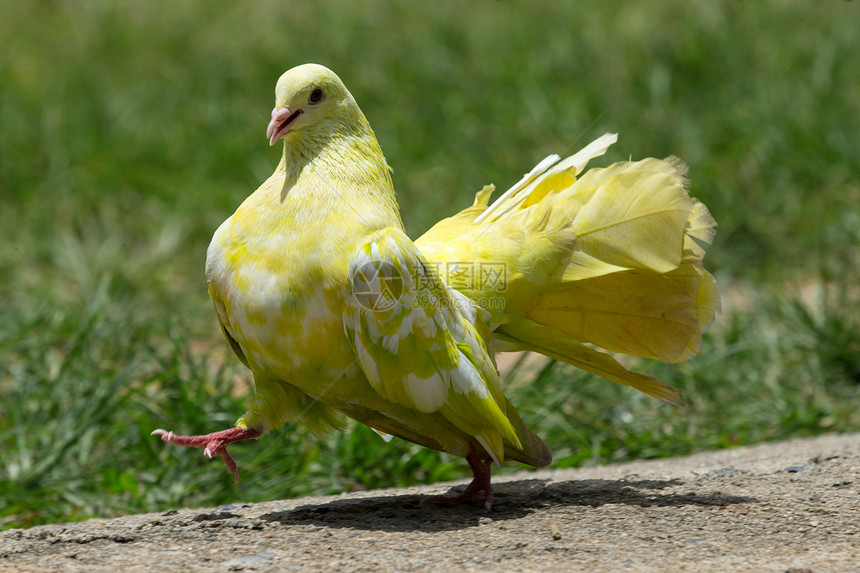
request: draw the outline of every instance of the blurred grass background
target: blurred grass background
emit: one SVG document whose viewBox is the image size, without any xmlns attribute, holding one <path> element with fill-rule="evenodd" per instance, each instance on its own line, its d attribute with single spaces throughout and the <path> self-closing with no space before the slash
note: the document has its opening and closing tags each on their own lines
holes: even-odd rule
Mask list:
<svg viewBox="0 0 860 573">
<path fill-rule="evenodd" d="M 702 356 L 684 365 L 637 364 L 684 390 L 689 406 L 675 408 L 556 363 L 505 364 L 509 395 L 529 423 L 554 447 L 558 467 L 672 455 L 821 432 L 860 430 L 860 260 L 860 43 L 857 2 L 658 0 L 649 3 L 521 1 L 450 3 L 383 1 L 122 3 L 97 0 L 0 2 L 0 452 L 0 528 L 127 513 L 412 484 L 468 476 L 465 462 L 397 440 L 387 445 L 361 425 L 319 441 L 292 424 L 252 444 L 233 447 L 243 479 L 237 488 L 221 463 L 208 462 L 198 451 L 167 447 L 148 433 L 157 426 L 199 434 L 228 427 L 247 405 L 241 389 L 250 379 L 220 336 L 203 277 L 205 250 L 214 228 L 273 170 L 281 150 L 269 148 L 264 136 L 277 76 L 293 65 L 311 61 L 332 67 L 346 82 L 375 129 L 394 173 L 404 220 L 412 237 L 471 201 L 473 192 L 489 181 L 504 189 L 548 153 L 571 153 L 604 131 L 619 131 L 621 141 L 595 166 L 630 157 L 678 155 L 689 163 L 693 194 L 708 204 L 721 226 L 707 260 L 724 293 L 724 312 L 706 339 Z"/>
</svg>

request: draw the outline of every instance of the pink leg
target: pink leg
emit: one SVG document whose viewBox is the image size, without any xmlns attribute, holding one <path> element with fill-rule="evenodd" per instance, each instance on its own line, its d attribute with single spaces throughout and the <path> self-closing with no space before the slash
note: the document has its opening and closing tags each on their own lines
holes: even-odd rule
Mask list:
<svg viewBox="0 0 860 573">
<path fill-rule="evenodd" d="M 421 503 L 432 503 L 440 505 L 453 506 L 459 505 L 468 501 L 482 491 L 486 492 L 484 505 L 487 510 L 491 509 L 494 499 L 494 493 L 490 482 L 492 458 L 488 456 L 483 460 L 481 455 L 474 449 L 465 457 L 473 472 L 474 478 L 463 493 L 455 496 L 449 496 L 443 495 L 427 498 Z"/>
<path fill-rule="evenodd" d="M 228 444 L 241 440 L 258 438 L 262 433 L 259 429 L 234 427 L 226 430 L 205 435 L 189 436 L 176 435 L 171 431 L 160 429 L 154 430 L 150 435 L 160 435 L 164 442 L 190 447 L 204 448 L 204 455 L 210 459 L 219 455 L 225 462 L 229 471 L 234 475 L 235 483 L 239 482 L 238 470 L 235 462 L 229 455 L 226 448 Z"/>
</svg>

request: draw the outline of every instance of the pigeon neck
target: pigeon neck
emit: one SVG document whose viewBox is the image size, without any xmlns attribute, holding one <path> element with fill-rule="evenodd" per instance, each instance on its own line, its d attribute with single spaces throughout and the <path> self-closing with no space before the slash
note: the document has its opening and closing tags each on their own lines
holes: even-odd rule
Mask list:
<svg viewBox="0 0 860 573">
<path fill-rule="evenodd" d="M 342 124 L 324 134 L 298 133 L 285 138 L 283 155 L 278 169 L 284 176 L 283 193 L 291 195 L 293 199 L 312 201 L 339 202 L 342 208 L 353 209 L 358 212 L 369 209 L 402 227 L 389 168 L 375 136 L 362 115 L 357 121 L 351 124 Z"/>
</svg>

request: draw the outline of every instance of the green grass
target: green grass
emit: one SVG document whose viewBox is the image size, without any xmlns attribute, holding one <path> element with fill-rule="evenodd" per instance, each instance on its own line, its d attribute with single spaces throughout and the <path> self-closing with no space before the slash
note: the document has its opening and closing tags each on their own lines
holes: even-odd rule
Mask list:
<svg viewBox="0 0 860 573">
<path fill-rule="evenodd" d="M 857 2 L 649 2 L 484 2 L 423 5 L 409 1 L 353 3 L 329 0 L 309 3 L 275 2 L 159 5 L 100 1 L 0 3 L 0 403 L 0 527 L 17 527 L 133 512 L 411 484 L 467 476 L 463 461 L 396 440 L 387 445 L 361 425 L 319 440 L 292 424 L 234 452 L 244 479 L 237 489 L 224 468 L 193 451 L 167 447 L 148 434 L 155 427 L 203 433 L 229 426 L 247 405 L 239 389 L 249 378 L 221 338 L 206 292 L 202 269 L 206 246 L 215 228 L 273 169 L 279 151 L 268 148 L 264 135 L 276 77 L 293 65 L 312 60 L 330 66 L 345 80 L 373 125 L 394 172 L 405 222 L 413 236 L 467 203 L 483 183 L 510 184 L 548 152 L 569 153 L 604 131 L 619 131 L 621 140 L 600 164 L 624 158 L 676 154 L 689 162 L 693 193 L 708 204 L 721 226 L 706 261 L 727 294 L 726 311 L 706 338 L 702 356 L 680 366 L 636 365 L 683 389 L 690 405 L 674 408 L 559 364 L 514 371 L 506 382 L 512 402 L 554 449 L 558 467 L 673 455 L 821 432 L 860 430 L 860 217 L 860 42 L 856 35 Z"/>
</svg>

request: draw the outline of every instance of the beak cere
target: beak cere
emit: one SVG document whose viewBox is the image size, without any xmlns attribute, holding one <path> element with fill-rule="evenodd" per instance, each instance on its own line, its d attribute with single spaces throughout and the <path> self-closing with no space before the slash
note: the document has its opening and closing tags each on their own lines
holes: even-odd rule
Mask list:
<svg viewBox="0 0 860 573">
<path fill-rule="evenodd" d="M 300 108 L 293 112 L 289 108 L 281 107 L 275 107 L 272 111 L 271 116 L 271 120 L 267 127 L 266 134 L 270 142 L 270 146 L 272 146 L 289 131 L 293 123 L 303 112 Z"/>
</svg>

